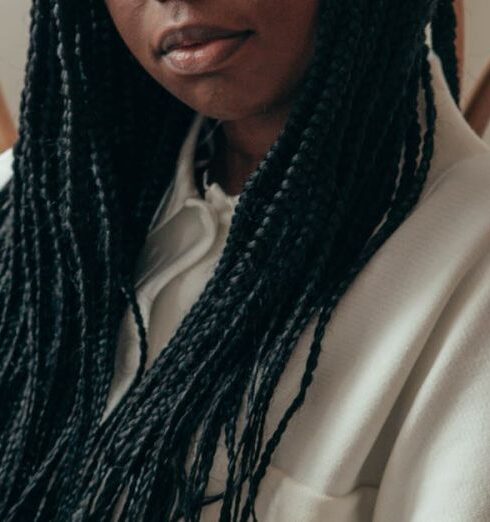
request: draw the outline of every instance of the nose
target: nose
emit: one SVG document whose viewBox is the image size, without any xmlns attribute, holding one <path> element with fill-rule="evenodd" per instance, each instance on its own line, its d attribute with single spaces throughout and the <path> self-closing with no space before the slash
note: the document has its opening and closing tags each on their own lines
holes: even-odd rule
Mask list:
<svg viewBox="0 0 490 522">
<path fill-rule="evenodd" d="M 168 8 L 169 10 L 168 15 L 171 21 L 175 23 L 179 22 L 182 17 L 185 13 L 185 9 L 187 5 L 195 2 L 195 0 L 152 0 L 160 4 L 168 4 Z"/>
</svg>

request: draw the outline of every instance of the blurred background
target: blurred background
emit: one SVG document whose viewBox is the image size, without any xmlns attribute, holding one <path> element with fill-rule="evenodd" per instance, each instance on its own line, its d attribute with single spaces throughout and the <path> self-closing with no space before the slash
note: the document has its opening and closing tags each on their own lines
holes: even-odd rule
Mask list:
<svg viewBox="0 0 490 522">
<path fill-rule="evenodd" d="M 462 108 L 468 105 L 479 89 L 478 98 L 476 106 L 467 110 L 473 110 L 472 114 L 467 114 L 467 119 L 473 118 L 477 120 L 474 127 L 480 125 L 490 117 L 490 0 L 457 0 L 464 9 L 464 17 L 460 29 L 464 29 L 464 49 L 462 53 L 464 57 L 464 73 L 462 79 Z M 29 16 L 29 7 L 32 0 L 0 0 L 0 88 L 3 93 L 3 105 L 0 99 L 0 122 L 6 118 L 10 118 L 12 127 L 16 128 L 17 124 L 19 102 L 23 79 L 28 40 Z M 490 125 L 486 125 L 486 131 L 479 132 L 490 145 Z M 483 78 L 487 72 L 488 78 Z M 0 152 L 2 147 L 0 142 Z"/>
</svg>

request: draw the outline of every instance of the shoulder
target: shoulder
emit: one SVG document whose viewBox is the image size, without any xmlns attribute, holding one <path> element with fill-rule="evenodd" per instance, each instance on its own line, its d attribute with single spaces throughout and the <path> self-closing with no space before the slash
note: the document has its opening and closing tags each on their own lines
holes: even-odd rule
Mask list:
<svg viewBox="0 0 490 522">
<path fill-rule="evenodd" d="M 490 198 L 490 149 L 479 153 L 464 157 L 451 164 L 431 178 L 424 188 L 418 202 L 415 206 L 406 226 L 409 227 L 409 223 L 416 226 L 417 232 L 434 241 L 433 235 L 448 234 L 447 240 L 456 243 L 464 238 L 467 239 L 473 235 L 490 240 L 490 214 L 488 210 L 488 202 Z"/>
<path fill-rule="evenodd" d="M 425 199 L 442 187 L 462 190 L 463 188 L 470 194 L 477 190 L 481 189 L 485 191 L 490 189 L 490 149 L 480 151 L 475 154 L 464 157 L 449 165 L 435 176 L 429 179 L 427 184 L 422 193 L 422 199 Z"/>
<path fill-rule="evenodd" d="M 459 182 L 472 184 L 485 183 L 490 179 L 490 146 L 478 135 L 474 131 L 466 120 L 461 109 L 455 102 L 449 90 L 442 68 L 441 62 L 437 54 L 431 51 L 429 57 L 433 80 L 434 98 L 437 114 L 435 130 L 433 156 L 431 160 L 431 166 L 424 193 L 433 192 L 435 187 L 446 184 L 449 180 L 455 184 Z M 422 117 L 422 125 L 425 130 L 424 121 Z M 419 108 L 423 113 L 423 106 Z"/>
<path fill-rule="evenodd" d="M 412 259 L 417 269 L 417 276 L 429 283 L 444 272 L 447 276 L 446 289 L 456 287 L 461 281 L 464 275 L 481 260 L 487 260 L 490 249 L 490 214 L 488 210 L 488 202 L 490 198 L 490 151 L 461 159 L 442 172 L 422 195 L 413 212 L 399 230 L 394 241 L 398 254 L 403 253 L 398 259 L 400 270 L 405 264 L 404 259 Z"/>
<path fill-rule="evenodd" d="M 0 190 L 4 188 L 4 187 L 12 176 L 13 172 L 12 165 L 13 167 L 13 148 L 10 148 L 0 154 Z"/>
</svg>

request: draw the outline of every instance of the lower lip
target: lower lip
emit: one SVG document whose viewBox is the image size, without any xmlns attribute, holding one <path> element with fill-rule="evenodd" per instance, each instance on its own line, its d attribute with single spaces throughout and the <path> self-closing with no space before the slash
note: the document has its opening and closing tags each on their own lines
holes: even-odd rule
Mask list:
<svg viewBox="0 0 490 522">
<path fill-rule="evenodd" d="M 168 65 L 176 72 L 183 74 L 193 74 L 209 72 L 218 66 L 222 64 L 239 50 L 249 38 L 252 33 L 243 33 L 236 36 L 212 40 L 201 44 L 185 47 L 177 48 L 162 56 Z"/>
</svg>

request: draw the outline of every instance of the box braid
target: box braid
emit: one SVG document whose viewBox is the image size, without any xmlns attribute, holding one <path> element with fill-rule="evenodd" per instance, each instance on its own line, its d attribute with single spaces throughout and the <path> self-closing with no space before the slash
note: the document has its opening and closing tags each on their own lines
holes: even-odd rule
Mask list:
<svg viewBox="0 0 490 522">
<path fill-rule="evenodd" d="M 14 147 L 13 175 L 0 194 L 0 518 L 6 521 L 109 521 L 120 496 L 126 493 L 121 520 L 199 520 L 203 505 L 222 499 L 219 522 L 258 520 L 253 506 L 271 458 L 291 418 L 303 403 L 322 349 L 328 348 L 327 325 L 338 302 L 362 268 L 414 209 L 423 188 L 432 157 L 436 115 L 424 31 L 431 21 L 434 48 L 440 56 L 455 101 L 459 96 L 454 43 L 455 21 L 452 0 L 320 0 L 315 52 L 283 130 L 256 170 L 248 178 L 233 215 L 229 235 L 213 275 L 150 370 L 144 371 L 147 347 L 146 333 L 131 277 L 152 216 L 173 177 L 179 149 L 192 121 L 194 112 L 164 90 L 139 65 L 121 40 L 102 1 L 32 0 L 30 42 L 20 109 L 19 139 Z M 127 306 L 132 310 L 140 336 L 140 365 L 132 386 L 107 419 L 101 420 L 112 376 L 118 327 Z M 300 388 L 276 426 L 265 440 L 267 416 L 273 394 L 302 332 L 313 318 L 316 322 Z M 222 494 L 206 498 L 205 491 L 219 439 L 223 433 L 228 457 L 228 473 Z M 417 104 L 420 87 L 425 97 L 426 132 L 422 137 Z"/>
</svg>

